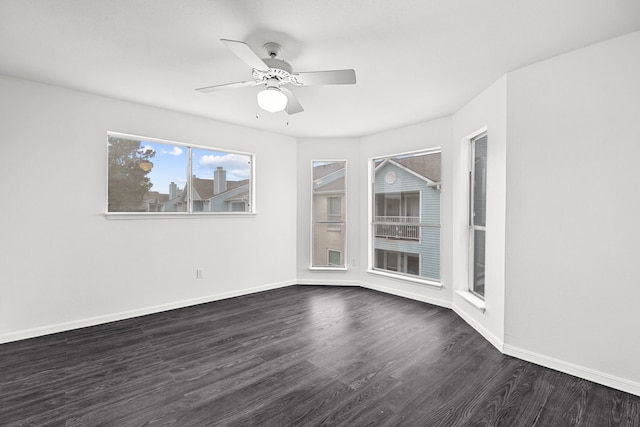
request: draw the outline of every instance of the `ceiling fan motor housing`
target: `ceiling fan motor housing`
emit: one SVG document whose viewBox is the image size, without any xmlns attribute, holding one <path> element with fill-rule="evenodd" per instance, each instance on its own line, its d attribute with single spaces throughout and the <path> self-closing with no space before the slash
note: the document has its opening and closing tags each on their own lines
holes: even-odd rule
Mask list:
<svg viewBox="0 0 640 427">
<path fill-rule="evenodd" d="M 291 83 L 291 75 L 293 70 L 291 65 L 285 61 L 273 58 L 264 58 L 263 60 L 269 68 L 268 70 L 263 70 L 253 69 L 253 78 L 257 81 L 263 81 L 275 78 L 279 80 L 281 84 Z"/>
</svg>

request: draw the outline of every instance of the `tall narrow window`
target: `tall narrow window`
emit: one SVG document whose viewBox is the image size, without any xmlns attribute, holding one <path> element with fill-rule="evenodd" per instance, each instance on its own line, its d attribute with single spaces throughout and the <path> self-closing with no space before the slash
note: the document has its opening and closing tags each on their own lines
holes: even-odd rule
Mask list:
<svg viewBox="0 0 640 427">
<path fill-rule="evenodd" d="M 440 202 L 441 154 L 439 149 L 371 159 L 371 202 L 371 242 L 370 271 L 396 275 L 403 278 L 429 283 L 440 283 Z"/>
<path fill-rule="evenodd" d="M 472 139 L 470 149 L 470 169 L 469 173 L 470 189 L 469 231 L 470 239 L 470 278 L 469 291 L 484 299 L 485 291 L 485 258 L 486 224 L 487 166 L 487 155 L 488 135 L 484 133 Z"/>
<path fill-rule="evenodd" d="M 312 161 L 312 209 L 311 268 L 342 269 L 346 268 L 346 262 L 344 254 L 346 253 L 346 224 L 345 220 L 346 194 L 346 161 Z"/>
</svg>

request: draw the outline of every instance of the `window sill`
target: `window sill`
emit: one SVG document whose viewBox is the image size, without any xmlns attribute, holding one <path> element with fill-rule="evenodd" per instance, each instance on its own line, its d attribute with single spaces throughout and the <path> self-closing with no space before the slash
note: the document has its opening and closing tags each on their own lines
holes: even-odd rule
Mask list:
<svg viewBox="0 0 640 427">
<path fill-rule="evenodd" d="M 343 266 L 339 266 L 333 267 L 327 266 L 325 267 L 309 267 L 310 272 L 311 271 L 347 271 L 349 267 Z"/>
<path fill-rule="evenodd" d="M 393 279 L 405 282 L 410 282 L 428 286 L 440 289 L 444 289 L 441 283 L 424 279 L 399 274 L 395 274 L 377 270 L 367 270 L 367 273 L 382 276 Z"/>
<path fill-rule="evenodd" d="M 485 301 L 478 297 L 472 293 L 467 291 L 455 291 L 458 295 L 470 304 L 479 310 L 483 313 L 486 311 L 486 306 Z"/>
<path fill-rule="evenodd" d="M 146 212 L 136 213 L 128 213 L 111 212 L 103 214 L 109 220 L 145 220 L 168 219 L 182 219 L 205 218 L 219 218 L 223 217 L 232 218 L 247 218 L 256 217 L 255 213 L 214 212 L 196 213 L 150 213 Z"/>
</svg>

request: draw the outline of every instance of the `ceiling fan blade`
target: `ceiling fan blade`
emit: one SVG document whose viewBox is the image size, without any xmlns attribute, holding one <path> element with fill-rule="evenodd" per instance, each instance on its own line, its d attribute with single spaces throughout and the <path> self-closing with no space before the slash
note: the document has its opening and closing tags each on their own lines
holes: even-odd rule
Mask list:
<svg viewBox="0 0 640 427">
<path fill-rule="evenodd" d="M 237 41 L 225 39 L 219 39 L 222 43 L 253 69 L 264 70 L 268 70 L 269 66 L 259 57 L 257 53 L 252 50 L 247 44 L 241 41 Z"/>
<path fill-rule="evenodd" d="M 280 87 L 280 90 L 286 95 L 287 99 L 287 105 L 286 110 L 289 115 L 295 114 L 304 111 L 304 110 L 300 103 L 291 90 L 287 89 L 289 88 Z"/>
<path fill-rule="evenodd" d="M 246 81 L 223 84 L 205 87 L 194 89 L 197 91 L 203 93 L 207 93 L 216 91 L 221 90 L 238 88 L 254 86 L 260 84 L 252 79 L 251 81 Z"/>
<path fill-rule="evenodd" d="M 302 72 L 294 74 L 295 82 L 300 85 L 320 85 L 343 84 L 356 84 L 356 77 L 354 69 L 348 69 L 346 70 L 316 71 L 317 72 Z"/>
</svg>

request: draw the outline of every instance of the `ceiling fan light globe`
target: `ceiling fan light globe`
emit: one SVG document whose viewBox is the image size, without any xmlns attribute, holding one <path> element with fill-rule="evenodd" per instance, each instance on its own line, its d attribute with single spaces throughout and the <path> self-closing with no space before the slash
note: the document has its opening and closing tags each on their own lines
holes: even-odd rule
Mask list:
<svg viewBox="0 0 640 427">
<path fill-rule="evenodd" d="M 259 92 L 257 96 L 257 101 L 260 108 L 266 111 L 271 112 L 277 112 L 282 111 L 286 108 L 287 104 L 287 96 L 276 87 L 267 87 L 266 89 Z"/>
</svg>

